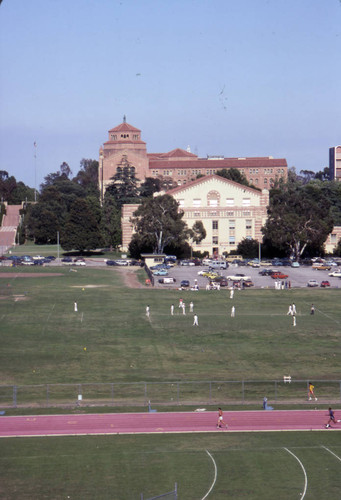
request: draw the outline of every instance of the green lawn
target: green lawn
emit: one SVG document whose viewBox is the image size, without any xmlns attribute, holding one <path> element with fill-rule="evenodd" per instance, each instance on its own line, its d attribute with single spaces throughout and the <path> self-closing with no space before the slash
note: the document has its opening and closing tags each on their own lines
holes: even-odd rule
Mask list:
<svg viewBox="0 0 341 500">
<path fill-rule="evenodd" d="M 22 438 L 1 440 L 0 472 L 0 497 L 9 500 L 40 498 L 63 499 L 87 499 L 138 500 L 142 492 L 145 499 L 171 491 L 178 484 L 179 499 L 190 500 L 202 499 L 213 485 L 212 491 L 208 498 L 218 500 L 246 498 L 266 500 L 275 498 L 279 500 L 299 499 L 304 491 L 305 481 L 304 472 L 297 459 L 302 463 L 307 479 L 306 498 L 320 500 L 339 497 L 341 485 L 340 463 L 341 457 L 341 433 L 329 431 L 307 432 L 212 434 L 127 436 Z M 217 472 L 215 483 L 215 465 Z"/>
</svg>

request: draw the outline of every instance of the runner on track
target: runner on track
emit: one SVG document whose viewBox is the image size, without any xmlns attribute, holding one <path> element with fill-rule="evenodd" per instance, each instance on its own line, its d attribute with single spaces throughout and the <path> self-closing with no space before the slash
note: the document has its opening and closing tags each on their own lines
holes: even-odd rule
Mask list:
<svg viewBox="0 0 341 500">
<path fill-rule="evenodd" d="M 224 421 L 223 416 L 223 412 L 221 408 L 218 408 L 218 417 L 217 428 L 222 428 L 222 425 L 226 425 L 225 426 L 227 430 L 228 426 Z"/>
<path fill-rule="evenodd" d="M 326 425 L 324 426 L 327 428 L 331 427 L 330 424 L 332 421 L 335 425 L 338 422 L 340 422 L 340 420 L 336 420 L 334 412 L 330 406 L 328 410 L 329 415 L 329 419 Z"/>
<path fill-rule="evenodd" d="M 317 398 L 314 393 L 314 386 L 310 381 L 309 383 L 309 388 L 308 399 L 311 400 L 312 400 L 312 397 L 316 398 L 315 399 L 316 402 L 317 400 Z"/>
</svg>

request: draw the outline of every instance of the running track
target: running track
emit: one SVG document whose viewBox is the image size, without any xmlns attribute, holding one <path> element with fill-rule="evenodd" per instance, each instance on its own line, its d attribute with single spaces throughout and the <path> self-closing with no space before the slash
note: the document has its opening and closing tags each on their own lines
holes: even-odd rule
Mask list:
<svg viewBox="0 0 341 500">
<path fill-rule="evenodd" d="M 322 430 L 329 417 L 326 410 L 308 410 L 278 411 L 258 411 L 224 412 L 224 419 L 229 425 L 228 430 L 216 429 L 217 412 L 132 413 L 67 415 L 37 416 L 0 416 L 0 437 L 39 436 L 91 435 L 122 434 L 159 433 L 218 432 L 285 431 L 293 431 Z M 336 429 L 341 430 L 341 423 L 337 423 L 334 429 L 324 429 L 329 433 Z M 341 418 L 340 413 L 336 418 Z"/>
</svg>

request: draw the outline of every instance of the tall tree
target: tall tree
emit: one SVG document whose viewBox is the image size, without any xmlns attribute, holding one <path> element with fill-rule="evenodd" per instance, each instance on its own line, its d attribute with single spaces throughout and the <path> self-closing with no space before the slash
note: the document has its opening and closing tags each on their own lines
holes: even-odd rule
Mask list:
<svg viewBox="0 0 341 500">
<path fill-rule="evenodd" d="M 83 158 L 80 163 L 80 169 L 73 181 L 82 186 L 86 191 L 88 195 L 93 195 L 99 197 L 98 184 L 98 171 L 99 163 L 97 160 L 87 159 Z"/>
<path fill-rule="evenodd" d="M 140 187 L 140 196 L 143 197 L 149 197 L 153 196 L 153 194 L 160 191 L 161 189 L 161 183 L 160 179 L 156 178 L 147 177 Z"/>
<path fill-rule="evenodd" d="M 121 212 L 117 206 L 114 198 L 109 194 L 111 193 L 106 192 L 102 209 L 101 229 L 103 240 L 104 246 L 109 246 L 111 250 L 118 247 L 121 243 L 122 238 L 121 223 Z"/>
<path fill-rule="evenodd" d="M 223 168 L 225 169 L 217 170 L 216 175 L 220 176 L 226 179 L 228 179 L 243 185 L 249 186 L 249 183 L 246 178 L 244 174 L 241 173 L 239 169 L 233 168 L 228 168 L 230 169 Z"/>
<path fill-rule="evenodd" d="M 69 250 L 75 249 L 81 252 L 98 248 L 102 242 L 99 226 L 86 200 L 82 199 L 77 199 L 72 205 L 60 238 L 62 248 Z"/>
<path fill-rule="evenodd" d="M 321 248 L 333 226 L 333 222 L 330 212 L 330 202 L 324 195 L 321 189 L 312 183 L 302 186 L 291 178 L 284 189 L 274 189 L 271 191 L 270 202 L 268 209 L 268 218 L 262 230 L 264 237 L 280 247 L 285 246 L 289 254 L 297 259 L 301 256 L 308 245 L 317 248 Z"/>
<path fill-rule="evenodd" d="M 201 242 L 202 240 L 206 238 L 206 231 L 202 222 L 202 221 L 199 220 L 194 223 L 190 232 L 190 236 L 192 241 L 197 244 Z"/>
<path fill-rule="evenodd" d="M 112 179 L 112 183 L 107 187 L 107 190 L 111 196 L 113 196 L 119 209 L 121 209 L 122 205 L 124 204 L 137 202 L 139 194 L 137 184 L 137 180 L 135 176 L 134 169 L 129 165 L 124 164 L 114 176 Z"/>
<path fill-rule="evenodd" d="M 186 224 L 182 219 L 184 214 L 179 209 L 178 203 L 169 195 L 165 194 L 154 198 L 144 200 L 137 210 L 135 211 L 133 221 L 135 232 L 145 240 L 150 242 L 152 246 L 152 251 L 159 254 L 163 252 L 165 247 L 170 244 L 179 243 L 186 240 L 190 235 Z"/>
</svg>

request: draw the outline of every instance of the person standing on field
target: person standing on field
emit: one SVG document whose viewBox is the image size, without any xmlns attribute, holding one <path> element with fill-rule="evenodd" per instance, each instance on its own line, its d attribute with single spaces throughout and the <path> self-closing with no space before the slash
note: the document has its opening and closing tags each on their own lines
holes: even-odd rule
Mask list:
<svg viewBox="0 0 341 500">
<path fill-rule="evenodd" d="M 310 314 L 313 315 L 314 315 L 315 311 L 315 308 L 313 303 L 311 306 Z"/>
<path fill-rule="evenodd" d="M 193 326 L 199 326 L 198 322 L 198 318 L 197 314 L 194 314 L 194 317 Z"/>
<path fill-rule="evenodd" d="M 171 314 L 173 317 L 174 313 L 174 304 L 172 304 L 171 307 Z"/>
<path fill-rule="evenodd" d="M 77 302 L 74 302 L 74 312 L 78 312 L 78 307 Z"/>
<path fill-rule="evenodd" d="M 231 311 L 231 317 L 234 318 L 235 316 L 235 306 L 232 306 Z"/>
<path fill-rule="evenodd" d="M 148 304 L 146 307 L 146 315 L 148 319 L 150 316 L 150 308 Z"/>
<path fill-rule="evenodd" d="M 234 288 L 232 287 L 230 291 L 230 299 L 233 299 L 234 295 Z"/>
<path fill-rule="evenodd" d="M 293 315 L 293 309 L 291 304 L 290 303 L 289 308 L 287 314 L 288 315 Z"/>
<path fill-rule="evenodd" d="M 190 303 L 190 312 L 193 312 L 194 305 L 192 301 Z"/>
</svg>

